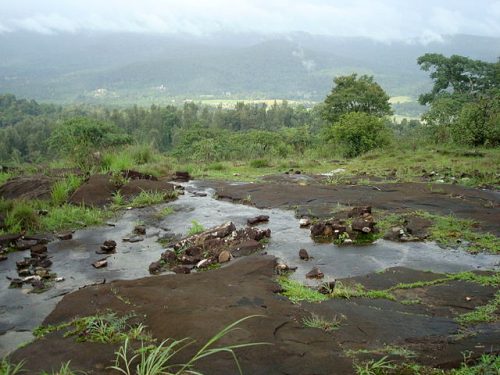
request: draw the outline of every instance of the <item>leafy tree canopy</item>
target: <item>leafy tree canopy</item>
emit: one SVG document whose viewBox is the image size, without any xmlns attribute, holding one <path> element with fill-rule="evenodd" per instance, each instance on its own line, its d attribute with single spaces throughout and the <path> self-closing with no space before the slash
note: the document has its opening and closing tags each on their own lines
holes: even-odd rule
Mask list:
<svg viewBox="0 0 500 375">
<path fill-rule="evenodd" d="M 363 75 L 359 77 L 355 74 L 351 75 L 336 77 L 334 80 L 335 85 L 330 94 L 326 97 L 323 107 L 323 117 L 330 122 L 335 122 L 339 120 L 342 115 L 352 112 L 361 112 L 378 117 L 393 114 L 389 101 L 389 97 L 377 82 L 375 82 L 372 76 Z"/>
</svg>

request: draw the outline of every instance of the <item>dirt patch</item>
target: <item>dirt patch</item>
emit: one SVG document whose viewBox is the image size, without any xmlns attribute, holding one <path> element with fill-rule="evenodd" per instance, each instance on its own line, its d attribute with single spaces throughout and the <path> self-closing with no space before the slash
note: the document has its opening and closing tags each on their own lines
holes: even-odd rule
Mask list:
<svg viewBox="0 0 500 375">
<path fill-rule="evenodd" d="M 0 197 L 4 199 L 24 199 L 28 200 L 33 199 L 48 200 L 51 196 L 51 190 L 53 185 L 58 179 L 42 175 L 34 175 L 32 176 L 26 176 L 16 177 L 8 181 L 1 186 L 0 187 Z"/>
<path fill-rule="evenodd" d="M 409 183 L 379 184 L 375 186 L 361 185 L 327 185 L 311 182 L 306 185 L 298 183 L 275 183 L 233 184 L 222 182 L 205 182 L 206 185 L 215 188 L 218 198 L 251 204 L 259 208 L 274 208 L 295 209 L 298 217 L 306 216 L 322 218 L 331 218 L 332 210 L 339 206 L 357 206 L 370 205 L 375 209 L 396 211 L 413 210 L 424 210 L 435 214 L 446 215 L 453 214 L 460 218 L 472 219 L 480 223 L 480 229 L 500 236 L 500 228 L 498 224 L 500 220 L 500 197 L 498 192 L 463 187 L 458 185 Z"/>
<path fill-rule="evenodd" d="M 274 280 L 275 259 L 268 256 L 252 256 L 236 260 L 222 269 L 188 275 L 167 275 L 87 287 L 64 297 L 43 324 L 57 324 L 110 309 L 120 315 L 134 311 L 157 339 L 192 337 L 201 345 L 224 326 L 245 316 L 256 314 L 263 316 L 246 321 L 239 330 L 225 339 L 222 343 L 267 342 L 273 345 L 237 350 L 245 374 L 353 374 L 352 358 L 346 354 L 346 350 L 378 348 L 388 344 L 408 348 L 416 352 L 414 360 L 432 365 L 455 366 L 462 361 L 463 350 L 472 350 L 474 358 L 486 351 L 495 353 L 499 351 L 500 327 L 492 323 L 471 328 L 473 334 L 461 339 L 450 339 L 460 329 L 453 319 L 453 307 L 465 292 L 472 293 L 471 287 L 486 298 L 493 291 L 470 283 L 455 282 L 429 292 L 429 301 L 440 299 L 440 306 L 447 306 L 449 313 L 437 315 L 425 307 L 408 306 L 394 301 L 358 298 L 329 300 L 319 304 L 304 303 L 296 306 L 275 292 L 278 288 Z M 30 373 L 53 369 L 70 359 L 72 369 L 90 371 L 94 374 L 108 374 L 106 367 L 112 363 L 116 346 L 90 343 L 78 343 L 71 337 L 64 338 L 62 332 L 55 332 L 16 351 L 10 358 L 15 362 L 25 359 Z M 432 280 L 442 276 L 403 269 L 374 275 L 375 284 L 386 287 L 398 282 L 414 280 Z M 326 318 L 343 317 L 339 329 L 329 333 L 313 328 L 305 328 L 301 322 L 303 317 L 308 317 L 312 312 Z M 202 372 L 209 374 L 235 373 L 236 369 L 230 356 L 212 357 L 199 365 Z M 182 362 L 195 351 L 193 346 L 177 359 Z"/>
</svg>

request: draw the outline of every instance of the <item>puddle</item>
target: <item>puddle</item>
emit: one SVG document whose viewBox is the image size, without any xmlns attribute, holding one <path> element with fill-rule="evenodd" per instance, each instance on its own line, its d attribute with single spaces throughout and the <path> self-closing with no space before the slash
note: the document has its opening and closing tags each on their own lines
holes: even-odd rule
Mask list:
<svg viewBox="0 0 500 375">
<path fill-rule="evenodd" d="M 445 250 L 432 243 L 394 243 L 381 240 L 371 246 L 349 246 L 339 247 L 332 244 L 316 244 L 309 238 L 309 229 L 300 229 L 293 212 L 276 209 L 262 210 L 249 206 L 212 199 L 212 189 L 205 190 L 207 197 L 191 196 L 190 191 L 199 191 L 194 183 L 186 184 L 186 194 L 168 205 L 176 211 L 160 220 L 154 216 L 164 205 L 127 211 L 115 222 L 115 227 L 108 226 L 76 231 L 72 240 L 51 242 L 48 246 L 48 254 L 53 263 L 51 270 L 66 279 L 43 294 L 27 294 L 28 289 L 8 289 L 9 284 L 5 276 L 16 277 L 15 262 L 29 255 L 29 250 L 10 254 L 8 260 L 0 263 L 0 343 L 0 357 L 32 338 L 30 333 L 53 309 L 62 296 L 85 285 L 120 279 L 132 279 L 148 276 L 148 267 L 151 262 L 158 260 L 163 249 L 157 240 L 160 236 L 186 233 L 194 219 L 207 228 L 232 220 L 238 227 L 245 226 L 247 218 L 263 214 L 271 216 L 269 223 L 260 224 L 264 228 L 269 227 L 273 233 L 267 248 L 268 253 L 283 259 L 288 265 L 298 267 L 292 278 L 305 282 L 306 273 L 314 266 L 318 266 L 325 275 L 325 280 L 361 275 L 391 267 L 400 266 L 437 272 L 455 272 L 478 269 L 487 270 L 500 268 L 498 256 L 485 254 L 472 255 L 458 250 Z M 108 268 L 94 269 L 90 264 L 104 256 L 94 253 L 105 240 L 116 240 L 118 252 L 108 257 Z M 144 241 L 135 243 L 122 242 L 122 238 L 130 234 L 138 222 L 146 224 L 147 234 Z M 299 260 L 298 254 L 299 248 L 305 248 L 313 258 L 307 262 Z"/>
</svg>

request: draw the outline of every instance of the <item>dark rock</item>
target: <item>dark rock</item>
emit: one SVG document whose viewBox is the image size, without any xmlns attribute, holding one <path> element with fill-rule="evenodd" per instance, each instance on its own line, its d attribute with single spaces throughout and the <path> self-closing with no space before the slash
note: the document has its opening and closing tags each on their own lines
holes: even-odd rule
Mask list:
<svg viewBox="0 0 500 375">
<path fill-rule="evenodd" d="M 134 229 L 134 233 L 141 235 L 145 235 L 146 233 L 146 229 L 145 225 L 136 225 Z"/>
<path fill-rule="evenodd" d="M 104 258 L 102 259 L 101 259 L 92 263 L 92 266 L 97 269 L 107 267 L 108 264 L 107 259 L 108 258 Z"/>
<path fill-rule="evenodd" d="M 0 261 L 4 261 L 8 259 L 7 255 L 3 254 L 0 254 Z"/>
<path fill-rule="evenodd" d="M 296 175 L 301 174 L 301 171 L 299 170 L 295 170 L 294 174 L 298 174 Z"/>
<path fill-rule="evenodd" d="M 428 219 L 422 217 L 416 216 L 408 216 L 405 220 L 404 224 L 408 233 L 416 239 L 421 240 L 426 239 L 429 235 L 429 229 L 432 225 L 432 221 Z"/>
<path fill-rule="evenodd" d="M 69 200 L 70 203 L 79 205 L 83 204 L 87 206 L 102 207 L 110 203 L 111 203 L 112 197 L 116 189 L 108 174 L 97 174 L 92 176 L 73 193 Z"/>
<path fill-rule="evenodd" d="M 52 261 L 49 259 L 41 259 L 36 261 L 36 266 L 45 268 L 49 268 L 52 264 Z"/>
<path fill-rule="evenodd" d="M 31 275 L 32 275 L 32 273 L 29 268 L 22 268 L 24 269 L 19 269 L 18 271 L 18 275 L 21 277 L 27 277 Z"/>
<path fill-rule="evenodd" d="M 280 286 L 282 285 L 276 284 L 272 286 L 271 287 L 271 292 L 275 294 L 283 293 L 284 291 L 284 289 Z"/>
<path fill-rule="evenodd" d="M 112 253 L 116 251 L 116 247 L 117 245 L 115 241 L 113 240 L 107 240 L 105 241 L 104 241 L 103 245 L 100 246 L 100 251 L 97 252 L 99 253 Z"/>
<path fill-rule="evenodd" d="M 253 218 L 249 218 L 247 221 L 247 224 L 250 225 L 255 225 L 261 223 L 270 221 L 269 220 L 269 216 L 267 215 L 260 215 Z"/>
<path fill-rule="evenodd" d="M 50 236 L 44 235 L 25 235 L 22 237 L 26 240 L 33 240 L 37 241 L 37 244 L 45 245 L 49 243 L 52 239 Z"/>
<path fill-rule="evenodd" d="M 310 278 L 321 279 L 325 276 L 324 275 L 320 270 L 317 266 L 313 267 L 311 271 L 310 271 L 306 274 L 306 278 Z"/>
<path fill-rule="evenodd" d="M 311 226 L 310 230 L 311 234 L 311 236 L 315 237 L 319 237 L 324 235 L 325 229 L 326 228 L 325 224 L 320 222 L 321 223 L 317 223 Z"/>
<path fill-rule="evenodd" d="M 359 217 L 353 220 L 353 221 L 351 225 L 352 230 L 355 231 L 366 233 L 370 233 L 374 232 L 374 227 L 376 223 L 374 222 L 373 217 L 369 216 L 364 216 L 366 217 Z"/>
<path fill-rule="evenodd" d="M 16 241 L 14 247 L 18 250 L 25 250 L 29 249 L 33 246 L 37 244 L 37 241 L 35 240 L 26 240 L 21 238 Z"/>
<path fill-rule="evenodd" d="M 155 261 L 157 262 L 152 262 L 149 266 L 149 273 L 152 274 L 156 274 L 160 273 L 162 269 L 162 265 L 161 261 Z"/>
<path fill-rule="evenodd" d="M 18 278 L 14 279 L 12 279 L 10 283 L 9 288 L 22 288 L 23 284 L 23 280 Z"/>
<path fill-rule="evenodd" d="M 0 186 L 0 197 L 6 199 L 21 199 L 30 200 L 35 199 L 46 200 L 50 199 L 53 184 L 57 179 L 40 174 L 38 175 L 25 176 L 13 178 Z"/>
<path fill-rule="evenodd" d="M 240 244 L 235 248 L 231 250 L 231 254 L 236 257 L 241 256 L 247 256 L 252 254 L 259 250 L 261 250 L 263 246 L 260 242 L 259 242 L 255 240 L 252 239 L 245 241 Z"/>
<path fill-rule="evenodd" d="M 3 246 L 8 246 L 12 244 L 16 241 L 22 237 L 22 234 L 6 234 L 4 235 L 0 235 L 0 245 Z"/>
<path fill-rule="evenodd" d="M 35 279 L 31 281 L 31 284 L 34 290 L 31 292 L 38 293 L 44 291 L 46 288 L 45 283 L 41 280 Z"/>
<path fill-rule="evenodd" d="M 306 261 L 310 259 L 309 255 L 306 249 L 300 249 L 299 252 L 299 258 L 302 260 L 306 260 Z"/>
<path fill-rule="evenodd" d="M 172 268 L 171 271 L 177 274 L 187 274 L 191 273 L 191 268 L 187 266 L 183 265 L 179 265 Z"/>
<path fill-rule="evenodd" d="M 348 212 L 348 216 L 349 218 L 361 216 L 364 214 L 371 214 L 372 212 L 372 207 L 370 206 L 361 206 L 359 207 L 354 207 Z"/>
<path fill-rule="evenodd" d="M 121 239 L 125 242 L 135 243 L 138 242 L 142 241 L 145 239 L 141 236 L 137 235 L 129 237 L 122 238 L 124 239 Z"/>
<path fill-rule="evenodd" d="M 39 210 L 38 211 L 38 215 L 41 216 L 47 216 L 49 212 L 47 211 L 49 210 L 41 209 Z"/>
<path fill-rule="evenodd" d="M 176 262 L 177 260 L 177 255 L 174 250 L 168 249 L 163 253 L 161 255 L 161 260 L 168 264 L 172 264 Z"/>
<path fill-rule="evenodd" d="M 138 179 L 140 180 L 132 180 L 123 185 L 120 189 L 120 192 L 125 199 L 131 199 L 137 196 L 143 192 L 154 193 L 164 193 L 166 198 L 166 195 L 174 191 L 174 185 L 162 180 L 158 181 L 148 180 Z"/>
<path fill-rule="evenodd" d="M 221 263 L 225 263 L 230 261 L 232 256 L 230 252 L 226 250 L 223 250 L 218 256 L 218 262 Z"/>
<path fill-rule="evenodd" d="M 37 244 L 33 246 L 32 245 L 30 252 L 31 256 L 38 256 L 42 254 L 47 253 L 47 246 L 42 244 Z"/>
<path fill-rule="evenodd" d="M 141 179 L 148 180 L 157 181 L 158 179 L 154 176 L 150 174 L 145 174 L 137 171 L 131 170 L 122 170 L 121 173 L 122 177 L 133 180 Z"/>
<path fill-rule="evenodd" d="M 193 192 L 192 195 L 196 197 L 206 197 L 207 195 L 207 193 L 201 192 Z"/>
<path fill-rule="evenodd" d="M 68 232 L 57 233 L 56 237 L 61 240 L 68 240 L 72 239 L 73 233 L 68 231 Z"/>
<path fill-rule="evenodd" d="M 189 172 L 181 171 L 176 171 L 173 177 L 171 178 L 175 181 L 182 182 L 188 182 L 191 178 Z"/>
</svg>

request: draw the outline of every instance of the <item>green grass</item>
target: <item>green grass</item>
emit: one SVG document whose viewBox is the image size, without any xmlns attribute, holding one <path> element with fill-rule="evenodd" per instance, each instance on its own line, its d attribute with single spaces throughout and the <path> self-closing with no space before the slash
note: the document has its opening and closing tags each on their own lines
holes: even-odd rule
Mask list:
<svg viewBox="0 0 500 375">
<path fill-rule="evenodd" d="M 168 206 L 163 208 L 162 209 L 155 213 L 155 217 L 159 219 L 162 219 L 174 213 L 174 209 L 172 207 Z"/>
<path fill-rule="evenodd" d="M 304 327 L 311 328 L 315 328 L 320 329 L 326 332 L 330 332 L 335 330 L 339 328 L 342 321 L 346 318 L 342 316 L 340 317 L 335 316 L 331 319 L 327 319 L 315 314 L 311 314 L 311 316 L 302 319 L 302 323 Z"/>
<path fill-rule="evenodd" d="M 40 216 L 40 231 L 56 231 L 82 228 L 90 226 L 94 226 L 103 224 L 105 220 L 111 218 L 111 212 L 96 208 L 85 207 L 84 205 L 78 206 L 69 204 L 65 204 L 59 207 L 49 208 L 47 216 Z"/>
<path fill-rule="evenodd" d="M 390 345 L 385 345 L 380 348 L 370 349 L 366 349 L 348 350 L 344 353 L 349 357 L 355 357 L 361 354 L 368 354 L 392 356 L 397 356 L 407 358 L 412 358 L 416 357 L 416 353 L 413 351 L 406 348 L 402 346 Z"/>
<path fill-rule="evenodd" d="M 14 176 L 12 173 L 8 172 L 0 172 L 0 185 L 4 184 L 6 182 Z"/>
<path fill-rule="evenodd" d="M 141 323 L 133 324 L 129 324 L 129 320 L 135 317 L 134 313 L 119 317 L 115 312 L 107 311 L 107 312 L 85 317 L 77 318 L 71 321 L 57 325 L 39 326 L 34 330 L 33 335 L 39 339 L 52 332 L 65 330 L 64 337 L 76 337 L 77 342 L 117 343 L 127 340 L 138 340 L 150 342 L 154 339 L 145 331 L 146 327 Z"/>
<path fill-rule="evenodd" d="M 236 355 L 235 350 L 248 347 L 268 344 L 260 342 L 229 345 L 215 347 L 216 344 L 227 335 L 239 329 L 237 326 L 246 320 L 256 316 L 248 316 L 228 325 L 211 338 L 185 363 L 174 363 L 175 357 L 186 348 L 194 344 L 196 342 L 188 338 L 178 340 L 170 339 L 165 340 L 158 345 L 146 345 L 142 344 L 140 350 L 133 351 L 129 346 L 129 339 L 125 340 L 124 344 L 120 347 L 116 353 L 115 363 L 111 368 L 124 375 L 165 375 L 202 374 L 196 367 L 197 362 L 201 359 L 215 355 L 227 353 L 231 355 L 240 374 L 243 374 L 242 369 Z"/>
<path fill-rule="evenodd" d="M 60 365 L 62 366 L 56 371 L 52 371 L 51 373 L 43 371 L 40 375 L 78 375 L 76 374 L 82 375 L 86 374 L 85 372 L 77 371 L 78 372 L 71 370 L 70 365 L 70 361 L 67 362 Z"/>
<path fill-rule="evenodd" d="M 481 306 L 477 306 L 473 311 L 463 314 L 459 315 L 456 319 L 458 323 L 465 326 L 468 325 L 472 325 L 480 323 L 485 323 L 498 321 L 500 317 L 500 291 L 496 293 L 494 298 L 485 305 Z"/>
<path fill-rule="evenodd" d="M 337 281 L 333 290 L 331 294 L 330 293 L 331 298 L 342 298 L 346 299 L 355 298 L 385 299 L 392 300 L 397 300 L 389 291 L 385 290 L 367 290 L 360 284 L 345 284 L 340 281 Z"/>
<path fill-rule="evenodd" d="M 278 277 L 278 281 L 284 291 L 282 294 L 288 298 L 292 303 L 298 303 L 302 301 L 311 302 L 321 302 L 327 300 L 329 297 L 298 282 L 291 279 L 285 276 Z"/>
<path fill-rule="evenodd" d="M 136 207 L 141 207 L 148 206 L 165 202 L 166 200 L 175 198 L 178 195 L 173 191 L 168 193 L 160 192 L 153 192 L 141 191 L 141 193 L 132 199 L 129 206 Z"/>
<path fill-rule="evenodd" d="M 57 206 L 64 205 L 62 204 L 66 203 L 71 193 L 73 193 L 84 181 L 83 177 L 72 174 L 70 174 L 63 179 L 58 181 L 52 186 L 51 193 L 51 201 L 52 205 Z"/>
<path fill-rule="evenodd" d="M 14 375 L 19 374 L 23 372 L 22 367 L 24 366 L 24 362 L 20 362 L 16 364 L 11 363 L 8 358 L 3 358 L 0 363 L 0 375 Z"/>
<path fill-rule="evenodd" d="M 33 206 L 31 201 L 20 200 L 18 201 L 14 201 L 11 207 L 10 211 L 7 212 L 5 220 L 5 226 L 9 232 L 19 233 L 23 230 L 32 231 L 38 230 L 41 226 L 41 218 L 38 214 L 36 210 Z"/>
<path fill-rule="evenodd" d="M 354 367 L 357 375 L 380 375 L 388 373 L 388 371 L 395 370 L 396 366 L 392 361 L 388 361 L 386 356 L 385 356 L 377 360 L 371 360 L 361 363 L 355 363 Z"/>
<path fill-rule="evenodd" d="M 192 224 L 190 228 L 188 230 L 187 235 L 190 236 L 195 235 L 201 233 L 206 230 L 205 229 L 204 226 L 199 223 L 198 221 L 194 220 L 190 223 Z"/>
</svg>

